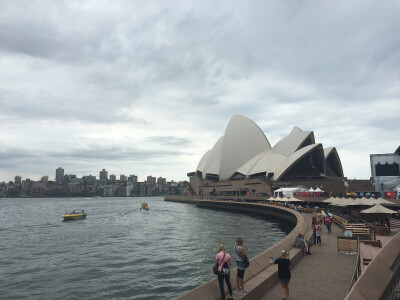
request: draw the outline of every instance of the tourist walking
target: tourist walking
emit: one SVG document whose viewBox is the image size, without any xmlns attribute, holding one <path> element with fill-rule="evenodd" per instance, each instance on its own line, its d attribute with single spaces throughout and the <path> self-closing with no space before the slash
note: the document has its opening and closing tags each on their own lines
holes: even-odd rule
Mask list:
<svg viewBox="0 0 400 300">
<path fill-rule="evenodd" d="M 331 229 L 332 221 L 331 216 L 330 218 L 329 213 L 325 218 L 325 222 L 327 229 L 328 233 L 331 233 Z"/>
<path fill-rule="evenodd" d="M 228 290 L 230 296 L 233 297 L 233 293 L 230 281 L 230 270 L 229 266 L 231 266 L 231 258 L 229 254 L 227 253 L 223 244 L 219 245 L 215 261 L 215 265 L 218 265 L 218 280 L 221 296 L 221 300 L 225 300 L 225 296 L 224 281 L 225 280 Z"/>
<path fill-rule="evenodd" d="M 249 291 L 244 288 L 244 284 L 243 280 L 246 266 L 245 265 L 245 260 L 247 259 L 246 254 L 248 247 L 244 247 L 243 244 L 243 238 L 239 237 L 236 242 L 235 246 L 235 250 L 237 257 L 236 256 L 237 272 L 237 276 L 236 281 L 237 287 L 240 292 L 246 293 Z"/>
<path fill-rule="evenodd" d="M 317 223 L 315 227 L 316 233 L 316 243 L 320 245 L 321 245 L 321 236 L 322 228 L 320 223 Z"/>
<path fill-rule="evenodd" d="M 278 277 L 284 294 L 285 300 L 289 300 L 289 285 L 288 287 L 291 277 L 290 268 L 288 267 L 292 264 L 291 263 L 289 259 L 289 254 L 286 250 L 282 250 L 281 253 L 281 257 L 274 260 L 271 259 L 270 262 L 272 264 L 278 264 Z"/>
<path fill-rule="evenodd" d="M 316 226 L 318 222 L 315 216 L 312 218 L 312 222 L 313 236 L 313 243 L 316 244 L 317 242 L 316 230 Z"/>
</svg>

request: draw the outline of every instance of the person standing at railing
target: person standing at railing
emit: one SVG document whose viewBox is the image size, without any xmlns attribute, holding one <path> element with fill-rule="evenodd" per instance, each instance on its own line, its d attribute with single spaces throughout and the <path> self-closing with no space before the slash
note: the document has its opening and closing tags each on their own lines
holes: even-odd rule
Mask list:
<svg viewBox="0 0 400 300">
<path fill-rule="evenodd" d="M 291 264 L 289 257 L 289 253 L 285 250 L 281 250 L 281 257 L 276 259 L 270 258 L 269 263 L 272 264 L 277 264 L 278 266 L 278 275 L 279 281 L 282 287 L 283 292 L 285 297 L 284 300 L 289 300 L 289 285 L 291 278 L 290 266 Z"/>
</svg>

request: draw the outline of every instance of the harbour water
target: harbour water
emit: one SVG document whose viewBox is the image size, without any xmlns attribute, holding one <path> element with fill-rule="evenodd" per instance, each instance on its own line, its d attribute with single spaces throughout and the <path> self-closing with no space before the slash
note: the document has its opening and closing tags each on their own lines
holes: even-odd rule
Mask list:
<svg viewBox="0 0 400 300">
<path fill-rule="evenodd" d="M 86 198 L 0 199 L 0 299 L 171 299 L 214 278 L 212 267 L 219 243 L 224 243 L 234 262 L 233 247 L 236 237 L 241 236 L 249 248 L 248 254 L 250 258 L 279 241 L 292 229 L 292 225 L 277 219 L 219 210 L 199 208 L 192 204 L 165 202 L 161 196 L 152 198 Z M 88 215 L 86 219 L 64 222 L 61 217 L 62 213 L 83 208 Z M 139 210 L 142 201 L 147 201 L 149 208 L 148 212 Z"/>
</svg>

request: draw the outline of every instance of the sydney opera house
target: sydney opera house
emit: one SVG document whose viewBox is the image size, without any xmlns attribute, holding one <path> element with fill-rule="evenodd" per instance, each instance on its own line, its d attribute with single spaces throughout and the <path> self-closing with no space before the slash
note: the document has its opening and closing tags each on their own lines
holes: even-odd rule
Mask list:
<svg viewBox="0 0 400 300">
<path fill-rule="evenodd" d="M 236 115 L 231 118 L 223 136 L 219 138 L 212 148 L 203 155 L 198 164 L 195 172 L 188 173 L 193 194 L 204 196 L 215 195 L 230 195 L 269 194 L 278 188 L 298 186 L 305 188 L 319 188 L 329 193 L 345 192 L 345 182 L 349 182 L 344 176 L 340 157 L 335 147 L 323 147 L 322 143 L 316 143 L 313 131 L 303 131 L 295 126 L 290 133 L 273 146 L 271 146 L 264 132 L 251 120 L 243 116 Z M 367 191 L 368 180 L 353 182 L 353 188 L 359 188 Z"/>
</svg>

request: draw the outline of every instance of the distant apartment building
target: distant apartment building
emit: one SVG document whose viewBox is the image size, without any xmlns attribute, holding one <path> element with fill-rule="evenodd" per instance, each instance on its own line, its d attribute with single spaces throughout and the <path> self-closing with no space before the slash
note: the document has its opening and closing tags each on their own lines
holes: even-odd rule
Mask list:
<svg viewBox="0 0 400 300">
<path fill-rule="evenodd" d="M 64 169 L 60 167 L 57 169 L 56 170 L 56 182 L 60 184 L 62 184 L 64 180 Z"/>
<path fill-rule="evenodd" d="M 14 181 L 15 185 L 21 185 L 22 181 L 22 180 L 21 176 L 17 176 L 19 175 L 15 176 L 15 180 Z"/>
<path fill-rule="evenodd" d="M 49 176 L 42 176 L 40 181 L 45 184 L 47 185 L 49 180 Z"/>
<path fill-rule="evenodd" d="M 103 196 L 108 197 L 115 196 L 116 194 L 116 193 L 118 186 L 112 185 L 108 185 L 104 186 L 103 192 Z"/>
<path fill-rule="evenodd" d="M 162 185 L 166 185 L 166 178 L 159 177 L 158 179 L 157 177 L 157 184 Z"/>
<path fill-rule="evenodd" d="M 125 197 L 127 193 L 126 191 L 127 189 L 125 185 L 123 184 L 119 184 L 121 185 L 117 185 L 116 194 L 119 197 Z"/>
<path fill-rule="evenodd" d="M 82 177 L 83 181 L 85 184 L 94 185 L 96 184 L 96 176 L 94 176 L 90 174 L 91 175 L 85 176 Z"/>
<path fill-rule="evenodd" d="M 127 176 L 123 175 L 120 175 L 120 182 L 127 182 Z"/>
<path fill-rule="evenodd" d="M 31 182 L 31 186 L 30 188 L 32 195 L 38 195 L 43 193 L 47 189 L 47 185 L 46 183 L 41 181 L 36 181 L 38 182 Z"/>
<path fill-rule="evenodd" d="M 128 181 L 132 183 L 137 183 L 138 181 L 138 176 L 134 175 L 130 175 L 129 178 L 129 180 Z"/>
<path fill-rule="evenodd" d="M 150 175 L 151 176 L 147 176 L 147 179 L 146 184 L 149 186 L 151 186 L 156 184 L 156 177 L 154 177 Z"/>
<path fill-rule="evenodd" d="M 33 182 L 29 179 L 25 179 L 27 180 L 23 180 L 22 183 L 22 189 L 25 190 L 29 190 L 32 186 Z"/>
<path fill-rule="evenodd" d="M 126 196 L 131 196 L 132 194 L 132 192 L 134 188 L 134 184 L 130 182 L 129 181 L 126 185 Z"/>
<path fill-rule="evenodd" d="M 68 183 L 67 188 L 67 190 L 71 193 L 81 193 L 85 191 L 85 185 L 82 184 L 81 179 L 80 180 L 77 178 L 75 178 L 71 181 L 73 182 Z"/>
<path fill-rule="evenodd" d="M 105 182 L 107 181 L 108 177 L 108 172 L 104 169 L 101 170 L 103 171 L 100 171 L 99 177 L 100 181 Z"/>
<path fill-rule="evenodd" d="M 110 181 L 111 183 L 115 183 L 116 181 L 116 175 L 112 174 L 110 176 Z"/>
</svg>

